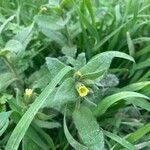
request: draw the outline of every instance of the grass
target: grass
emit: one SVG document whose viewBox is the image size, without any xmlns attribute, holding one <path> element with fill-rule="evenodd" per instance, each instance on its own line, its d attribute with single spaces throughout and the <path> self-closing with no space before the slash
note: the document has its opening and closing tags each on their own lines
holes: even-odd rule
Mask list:
<svg viewBox="0 0 150 150">
<path fill-rule="evenodd" d="M 39 149 L 46 150 L 53 149 L 51 150 L 61 149 L 66 150 L 70 149 L 111 150 L 127 149 L 132 150 L 139 149 L 146 150 L 150 149 L 149 143 L 150 139 L 149 133 L 150 133 L 149 115 L 150 107 L 150 74 L 149 70 L 150 64 L 150 7 L 149 0 L 122 0 L 124 1 L 112 0 L 108 1 L 102 0 L 59 0 L 27 1 L 15 0 L 11 1 L 7 0 L 1 0 L 0 13 L 0 149 L 13 150 L 21 149 L 26 150 L 35 150 Z M 80 93 L 81 86 L 86 89 L 85 93 Z"/>
</svg>

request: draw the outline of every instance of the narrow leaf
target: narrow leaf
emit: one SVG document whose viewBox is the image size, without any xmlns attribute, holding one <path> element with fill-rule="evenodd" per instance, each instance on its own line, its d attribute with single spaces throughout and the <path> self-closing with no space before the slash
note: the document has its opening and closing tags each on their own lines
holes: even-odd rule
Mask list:
<svg viewBox="0 0 150 150">
<path fill-rule="evenodd" d="M 126 98 L 138 97 L 141 98 L 149 99 L 148 97 L 142 94 L 140 94 L 136 92 L 135 92 L 123 91 L 125 92 L 120 92 L 107 97 L 102 100 L 98 105 L 94 112 L 95 116 L 99 116 L 105 113 L 109 107 L 120 100 L 124 99 L 127 100 Z"/>
<path fill-rule="evenodd" d="M 112 139 L 120 144 L 124 147 L 128 149 L 129 150 L 135 150 L 135 147 L 130 143 L 126 140 L 120 137 L 115 134 L 111 133 L 107 131 L 103 131 L 105 135 Z"/>
<path fill-rule="evenodd" d="M 62 69 L 49 84 L 43 91 L 39 96 L 40 97 L 37 97 L 33 103 L 23 116 L 20 120 L 16 127 L 12 133 L 8 141 L 6 146 L 6 150 L 17 150 L 20 142 L 22 142 L 21 141 L 34 117 L 47 98 L 49 96 L 56 86 L 61 80 L 67 72 L 68 73 L 71 69 L 71 67 L 66 67 Z"/>
</svg>

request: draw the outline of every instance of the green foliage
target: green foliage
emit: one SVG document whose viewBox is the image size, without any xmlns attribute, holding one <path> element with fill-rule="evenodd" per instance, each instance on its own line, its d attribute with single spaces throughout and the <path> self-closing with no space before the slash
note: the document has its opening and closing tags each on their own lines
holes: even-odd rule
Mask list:
<svg viewBox="0 0 150 150">
<path fill-rule="evenodd" d="M 73 117 L 75 125 L 78 130 L 80 136 L 84 144 L 88 146 L 87 147 L 91 150 L 97 150 L 104 149 L 104 140 L 102 131 L 99 128 L 99 126 L 91 111 L 88 108 L 84 107 L 80 107 L 80 109 L 76 109 L 73 113 Z"/>
<path fill-rule="evenodd" d="M 1 0 L 0 13 L 0 149 L 13 150 L 21 149 L 25 150 L 52 149 L 52 150 L 61 149 L 65 150 L 74 148 L 76 150 L 112 150 L 127 149 L 131 150 L 138 149 L 150 149 L 149 138 L 150 129 L 149 120 L 150 105 L 149 100 L 150 92 L 150 42 L 149 21 L 150 7 L 149 0 L 108 0 L 52 0 L 34 1 L 28 0 L 24 1 L 18 0 Z"/>
</svg>

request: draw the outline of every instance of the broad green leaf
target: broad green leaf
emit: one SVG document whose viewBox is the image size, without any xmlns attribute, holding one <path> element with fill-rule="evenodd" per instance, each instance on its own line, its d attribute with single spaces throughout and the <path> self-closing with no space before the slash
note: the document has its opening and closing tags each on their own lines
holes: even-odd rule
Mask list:
<svg viewBox="0 0 150 150">
<path fill-rule="evenodd" d="M 1 73 L 0 76 L 0 91 L 2 91 L 6 89 L 10 84 L 17 80 L 12 73 L 8 72 L 4 72 L 6 73 Z"/>
<path fill-rule="evenodd" d="M 128 149 L 129 150 L 136 150 L 134 146 L 135 145 L 133 145 L 126 140 L 120 137 L 115 134 L 111 133 L 107 131 L 103 131 L 104 134 L 113 140 L 117 142 L 123 146 L 124 147 Z"/>
<path fill-rule="evenodd" d="M 75 88 L 75 83 L 72 78 L 69 78 L 63 82 L 58 88 L 57 90 L 53 92 L 53 94 L 49 96 L 45 103 L 43 107 L 45 106 L 46 107 L 54 108 L 58 110 L 60 110 L 62 107 L 63 106 L 68 103 L 73 102 L 75 102 L 77 100 L 78 96 L 78 94 Z"/>
<path fill-rule="evenodd" d="M 89 79 L 93 80 L 103 76 L 104 75 L 106 71 L 104 70 L 100 70 L 102 71 L 98 71 L 93 73 L 88 73 L 84 75 L 82 75 L 82 79 Z"/>
<path fill-rule="evenodd" d="M 50 15 L 39 15 L 35 17 L 35 20 L 39 27 L 42 28 L 46 28 L 52 30 L 60 30 L 64 28 L 65 23 L 63 19 L 59 16 L 53 15 L 54 16 Z"/>
<path fill-rule="evenodd" d="M 35 100 L 30 107 L 23 116 L 20 120 L 16 127 L 12 133 L 8 141 L 6 146 L 6 150 L 17 150 L 20 143 L 25 134 L 31 123 L 34 117 L 40 108 L 48 97 L 52 92 L 54 89 L 64 76 L 67 73 L 73 68 L 70 67 L 65 67 L 60 71 L 43 91 Z"/>
<path fill-rule="evenodd" d="M 23 47 L 22 43 L 18 42 L 20 41 L 14 40 L 9 40 L 6 44 L 4 50 L 7 50 L 11 52 L 12 54 L 16 55 L 20 53 L 23 49 Z"/>
<path fill-rule="evenodd" d="M 34 89 L 38 88 L 42 89 L 46 87 L 46 86 L 52 79 L 51 73 L 50 72 L 46 65 L 42 66 L 39 70 L 35 72 L 29 77 L 28 81 L 31 86 L 32 84 L 32 88 Z"/>
<path fill-rule="evenodd" d="M 135 92 L 123 91 L 125 92 L 120 92 L 107 97 L 102 100 L 98 105 L 94 112 L 95 117 L 96 116 L 99 116 L 105 113 L 110 106 L 123 99 L 130 98 L 135 97 L 149 99 L 148 97 L 142 94 L 140 94 L 136 92 Z"/>
<path fill-rule="evenodd" d="M 65 64 L 64 64 L 56 58 L 47 57 L 46 59 L 46 63 L 50 72 L 52 78 L 63 68 L 65 67 Z"/>
<path fill-rule="evenodd" d="M 41 28 L 40 30 L 44 35 L 48 37 L 48 39 L 50 42 L 54 41 L 60 45 L 61 46 L 65 46 L 67 43 L 67 39 L 66 38 L 61 32 L 52 30 L 45 28 Z"/>
<path fill-rule="evenodd" d="M 42 15 L 40 16 L 41 15 L 37 16 L 36 15 L 35 20 L 38 25 L 41 32 L 48 37 L 50 41 L 54 41 L 58 43 L 62 46 L 65 46 L 67 44 L 67 40 L 66 38 L 59 30 L 63 29 L 65 24 L 66 24 L 63 20 L 63 19 L 57 16 L 50 16 Z"/>
<path fill-rule="evenodd" d="M 80 53 L 77 58 L 76 61 L 75 65 L 74 66 L 76 70 L 78 70 L 84 66 L 85 64 L 86 66 L 86 60 L 85 53 Z"/>
<path fill-rule="evenodd" d="M 77 49 L 76 45 L 71 45 L 73 46 L 64 46 L 62 49 L 62 53 L 67 56 L 73 57 L 74 58 L 76 54 L 77 50 Z"/>
<path fill-rule="evenodd" d="M 73 119 L 76 127 L 81 138 L 83 142 L 88 148 L 90 150 L 103 150 L 104 148 L 104 139 L 103 134 L 94 116 L 90 110 L 88 108 L 84 107 L 80 107 L 80 108 L 75 110 L 73 113 Z"/>
<path fill-rule="evenodd" d="M 99 54 L 95 56 L 84 66 L 80 69 L 80 72 L 84 75 L 91 73 L 89 74 L 95 74 L 95 73 L 109 69 L 111 63 L 114 57 L 123 58 L 134 62 L 134 59 L 130 56 L 124 53 L 116 51 L 110 51 L 108 52 L 104 52 Z"/>
<path fill-rule="evenodd" d="M 67 139 L 70 145 L 76 150 L 87 150 L 89 149 L 85 146 L 76 141 L 72 136 L 69 131 L 67 127 L 65 114 L 64 116 L 64 122 L 63 120 L 64 124 L 63 122 L 64 130 L 64 132 Z"/>
<path fill-rule="evenodd" d="M 34 22 L 29 26 L 24 28 L 13 37 L 13 40 L 16 40 L 19 41 L 23 46 L 24 51 L 27 45 L 28 45 L 32 38 L 32 34 L 34 34 L 32 32 L 34 24 Z"/>
<path fill-rule="evenodd" d="M 9 123 L 9 116 L 11 115 L 11 111 L 7 112 L 1 112 L 0 115 L 0 136 L 3 134 L 7 127 Z"/>
</svg>

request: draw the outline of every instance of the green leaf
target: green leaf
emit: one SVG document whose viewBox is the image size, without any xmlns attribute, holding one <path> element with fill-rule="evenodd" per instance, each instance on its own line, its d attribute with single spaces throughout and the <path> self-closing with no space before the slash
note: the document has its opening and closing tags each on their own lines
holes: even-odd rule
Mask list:
<svg viewBox="0 0 150 150">
<path fill-rule="evenodd" d="M 84 66 L 80 69 L 80 71 L 82 74 L 83 75 L 89 74 L 89 73 L 94 75 L 95 74 L 101 71 L 103 71 L 109 69 L 111 63 L 114 57 L 123 58 L 134 62 L 134 59 L 130 56 L 124 53 L 116 51 L 111 51 L 107 52 L 104 52 L 99 54 L 95 56 Z"/>
<path fill-rule="evenodd" d="M 28 81 L 31 86 L 32 84 L 32 88 L 34 89 L 38 88 L 42 89 L 46 87 L 46 86 L 52 79 L 51 73 L 50 72 L 46 65 L 42 66 L 39 70 L 35 72 L 29 77 Z"/>
<path fill-rule="evenodd" d="M 100 81 L 100 86 L 105 87 L 113 87 L 118 85 L 119 83 L 119 79 L 113 74 L 108 74 L 104 75 L 104 76 Z"/>
<path fill-rule="evenodd" d="M 135 48 L 132 40 L 129 32 L 125 33 L 127 34 L 127 42 L 130 55 L 133 56 L 135 53 Z"/>
<path fill-rule="evenodd" d="M 64 64 L 56 58 L 48 57 L 46 59 L 46 63 L 50 72 L 52 78 L 63 68 L 65 67 L 65 64 Z"/>
<path fill-rule="evenodd" d="M 104 38 L 98 43 L 97 42 L 97 46 L 96 44 L 94 48 L 93 47 L 94 51 L 96 51 L 106 42 L 112 37 L 115 35 L 116 35 L 116 33 L 120 31 L 123 27 L 125 27 L 130 20 L 129 21 L 123 24 L 111 33 Z"/>
<path fill-rule="evenodd" d="M 104 139 L 103 134 L 95 118 L 92 113 L 88 108 L 84 107 L 79 107 L 81 108 L 77 109 L 73 112 L 73 118 L 75 125 L 78 130 L 78 132 L 83 142 L 89 149 L 90 150 L 103 150 L 104 148 Z"/>
<path fill-rule="evenodd" d="M 93 26 L 95 26 L 95 17 L 92 4 L 91 1 L 92 0 L 86 0 L 85 3 L 88 9 L 89 13 L 90 14 Z"/>
<path fill-rule="evenodd" d="M 29 26 L 24 28 L 13 37 L 13 40 L 16 40 L 19 41 L 23 46 L 24 51 L 26 47 L 29 43 L 31 41 L 33 32 L 31 31 L 33 30 L 34 22 Z"/>
<path fill-rule="evenodd" d="M 0 76 L 0 91 L 2 91 L 6 89 L 10 84 L 17 80 L 16 77 L 15 79 L 13 74 L 9 72 L 4 72 L 6 73 L 1 73 Z"/>
<path fill-rule="evenodd" d="M 149 48 L 150 50 L 150 45 L 148 46 L 147 46 L 141 49 L 137 52 L 136 51 L 135 57 L 139 57 L 146 54 L 149 55 L 150 51 Z"/>
<path fill-rule="evenodd" d="M 3 127 L 0 129 L 0 136 L 4 133 L 7 128 L 9 124 L 9 120 L 7 120 Z"/>
<path fill-rule="evenodd" d="M 54 41 L 58 43 L 62 46 L 65 46 L 67 44 L 67 40 L 66 38 L 59 30 L 64 28 L 65 23 L 66 24 L 62 19 L 62 18 L 59 17 L 55 15 L 56 16 L 50 16 L 40 15 L 42 16 L 37 16 L 36 15 L 35 20 L 38 25 L 41 32 L 48 37 L 50 41 Z"/>
<path fill-rule="evenodd" d="M 142 81 L 144 82 L 139 82 L 128 85 L 122 88 L 121 90 L 128 91 L 136 91 L 140 90 L 145 87 L 149 85 L 150 85 L 150 81 Z"/>
<path fill-rule="evenodd" d="M 60 110 L 62 107 L 63 106 L 68 103 L 73 102 L 75 102 L 77 100 L 78 96 L 78 94 L 75 88 L 75 83 L 73 79 L 71 78 L 69 78 L 63 82 L 53 94 L 52 96 L 51 94 L 50 98 L 49 96 L 45 103 L 43 107 L 45 106 L 46 107 L 54 108 L 58 110 Z"/>
<path fill-rule="evenodd" d="M 61 124 L 57 122 L 51 121 L 52 122 L 48 121 L 38 120 L 34 120 L 34 123 L 38 125 L 36 126 L 39 126 L 41 128 L 45 128 L 50 129 L 57 128 L 61 127 Z"/>
<path fill-rule="evenodd" d="M 23 50 L 23 47 L 22 43 L 18 42 L 20 41 L 14 40 L 9 40 L 6 44 L 4 50 L 8 50 L 9 51 L 13 54 L 17 55 L 18 54 Z"/>
<path fill-rule="evenodd" d="M 134 104 L 134 105 L 144 109 L 148 111 L 150 111 L 150 103 L 146 100 L 142 98 L 137 98 L 139 99 L 135 98 L 128 98 L 127 100 L 129 103 Z"/>
<path fill-rule="evenodd" d="M 0 58 L 2 55 L 2 57 L 7 55 L 9 52 L 8 50 L 0 50 Z"/>
<path fill-rule="evenodd" d="M 149 123 L 144 126 L 140 128 L 136 131 L 130 134 L 129 135 L 127 138 L 128 141 L 132 143 L 136 142 L 138 140 L 144 136 L 146 134 L 150 132 L 150 123 Z"/>
<path fill-rule="evenodd" d="M 145 68 L 145 67 L 149 67 L 150 65 L 150 58 L 149 58 L 145 60 L 140 62 L 136 65 L 135 66 L 133 69 L 134 69 L 134 71 Z"/>
<path fill-rule="evenodd" d="M 22 141 L 22 150 L 37 150 L 41 148 L 31 139 L 27 136 L 25 136 Z M 45 149 L 43 148 L 43 150 L 47 150 Z"/>
<path fill-rule="evenodd" d="M 34 117 L 40 108 L 48 97 L 52 92 L 54 89 L 64 76 L 67 73 L 73 68 L 70 67 L 65 67 L 59 72 L 49 84 L 43 91 L 35 100 L 30 107 L 23 116 L 20 120 L 16 127 L 12 133 L 8 141 L 6 146 L 6 150 L 17 150 L 20 142 L 21 142 L 22 139 L 31 123 Z"/>
<path fill-rule="evenodd" d="M 43 149 L 43 150 L 47 150 L 48 148 L 48 146 L 43 139 L 33 127 L 29 127 L 29 128 L 26 133 L 23 139 L 26 138 L 30 139 L 31 143 L 29 141 L 29 144 L 33 145 L 37 147 L 37 146 Z M 24 145 L 24 147 L 26 147 L 31 148 L 28 146 Z"/>
<path fill-rule="evenodd" d="M 70 145 L 76 150 L 87 150 L 89 149 L 85 146 L 76 141 L 72 136 L 69 131 L 67 127 L 65 114 L 64 116 L 64 122 L 63 120 L 64 124 L 63 122 L 64 130 L 64 132 L 67 139 Z"/>
<path fill-rule="evenodd" d="M 98 105 L 94 112 L 95 117 L 96 116 L 99 116 L 105 113 L 110 106 L 123 99 L 128 100 L 125 98 L 130 98 L 135 97 L 149 99 L 148 97 L 142 94 L 140 94 L 136 92 L 135 92 L 123 91 L 125 92 L 120 92 L 107 97 L 102 100 Z"/>
<path fill-rule="evenodd" d="M 117 142 L 123 146 L 124 147 L 128 149 L 129 150 L 135 150 L 135 149 L 134 145 L 133 145 L 126 140 L 120 137 L 115 134 L 111 133 L 107 131 L 103 131 L 104 134 L 113 140 Z"/>
<path fill-rule="evenodd" d="M 62 0 L 60 4 L 60 5 L 62 8 L 71 9 L 73 5 L 73 0 Z"/>
<path fill-rule="evenodd" d="M 78 70 L 84 66 L 85 64 L 86 66 L 86 60 L 85 53 L 80 53 L 77 58 L 76 61 L 75 65 L 74 66 L 76 70 Z"/>
<path fill-rule="evenodd" d="M 40 136 L 43 140 L 45 142 L 48 144 L 50 149 L 52 150 L 56 150 L 54 143 L 52 139 L 49 134 L 45 132 L 42 128 L 38 127 L 36 124 L 32 124 L 32 126 Z"/>
<path fill-rule="evenodd" d="M 5 21 L 0 27 L 0 36 L 2 32 L 8 23 L 14 19 L 16 15 L 13 15 L 11 16 L 7 19 Z"/>
<path fill-rule="evenodd" d="M 77 50 L 77 49 L 76 45 L 71 45 L 73 46 L 64 46 L 62 49 L 62 53 L 67 56 L 73 57 L 74 58 L 76 54 Z"/>
<path fill-rule="evenodd" d="M 10 116 L 12 112 L 10 111 L 8 112 L 1 112 L 0 115 L 0 136 L 4 133 L 9 123 L 9 116 Z"/>
<path fill-rule="evenodd" d="M 145 135 L 150 132 L 150 123 L 149 123 L 144 126 L 140 128 L 134 132 L 129 134 L 126 138 L 126 140 L 130 142 L 130 143 L 134 143 L 140 139 L 144 137 L 144 135 Z M 114 149 L 115 150 L 116 150 L 120 149 L 121 145 L 119 144 L 117 144 Z"/>
<path fill-rule="evenodd" d="M 63 29 L 65 24 L 66 24 L 63 19 L 59 16 L 53 15 L 39 15 L 35 17 L 35 20 L 39 27 L 41 28 L 45 28 L 51 30 L 59 30 Z"/>
</svg>

